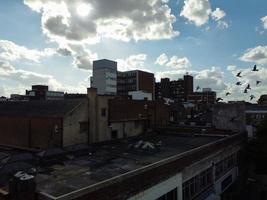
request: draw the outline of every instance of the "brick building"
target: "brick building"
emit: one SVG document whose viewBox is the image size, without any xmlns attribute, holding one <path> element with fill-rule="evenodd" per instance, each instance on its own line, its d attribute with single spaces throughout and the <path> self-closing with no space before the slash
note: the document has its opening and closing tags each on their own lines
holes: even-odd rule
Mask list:
<svg viewBox="0 0 267 200">
<path fill-rule="evenodd" d="M 123 96 L 129 95 L 129 92 L 136 91 L 142 91 L 153 94 L 152 95 L 152 97 L 154 97 L 155 83 L 154 74 L 152 73 L 147 72 L 139 70 L 134 70 L 132 71 L 118 72 L 117 79 L 117 94 Z"/>
<path fill-rule="evenodd" d="M 114 139 L 118 139 L 123 138 L 134 136 L 144 133 L 147 129 L 156 127 L 157 126 L 166 126 L 169 121 L 169 108 L 162 102 L 155 101 L 135 100 L 125 98 L 121 98 L 108 95 L 97 95 L 97 90 L 94 88 L 88 88 L 89 113 L 90 135 L 90 139 L 91 143 L 106 141 Z"/>
<path fill-rule="evenodd" d="M 217 95 L 215 91 L 211 91 L 211 89 L 206 89 L 208 90 L 204 90 L 201 92 L 194 92 L 188 95 L 187 97 L 187 101 L 197 103 L 201 103 L 214 104 L 216 101 L 216 97 Z"/>
<path fill-rule="evenodd" d="M 187 101 L 187 97 L 192 93 L 193 93 L 193 77 L 190 75 L 184 75 L 183 79 L 181 79 L 170 81 L 170 79 L 169 78 L 165 78 L 161 79 L 161 82 L 156 83 L 156 87 L 155 91 L 156 95 L 156 99 L 168 98 L 173 99 L 176 101 L 181 102 Z"/>
<path fill-rule="evenodd" d="M 31 148 L 37 148 L 60 147 L 87 141 L 88 135 L 87 126 L 88 128 L 88 121 L 87 114 L 82 112 L 87 106 L 87 102 L 83 100 L 64 100 L 60 101 L 24 101 L 14 102 L 10 101 L 4 102 L 0 102 L 0 143 L 6 145 L 19 146 Z"/>
</svg>

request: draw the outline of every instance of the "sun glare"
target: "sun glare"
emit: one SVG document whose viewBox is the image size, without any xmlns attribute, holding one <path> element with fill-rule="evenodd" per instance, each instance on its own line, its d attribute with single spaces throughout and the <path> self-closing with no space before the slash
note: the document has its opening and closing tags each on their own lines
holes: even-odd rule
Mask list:
<svg viewBox="0 0 267 200">
<path fill-rule="evenodd" d="M 78 15 L 79 15 L 83 17 L 84 17 L 89 15 L 92 9 L 92 6 L 89 4 L 81 3 L 83 4 L 79 4 L 77 7 L 77 11 Z"/>
</svg>

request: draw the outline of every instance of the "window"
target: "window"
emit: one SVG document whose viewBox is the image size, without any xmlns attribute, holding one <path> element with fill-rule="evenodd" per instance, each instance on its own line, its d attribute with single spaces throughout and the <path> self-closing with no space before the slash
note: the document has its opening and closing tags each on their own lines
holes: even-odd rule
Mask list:
<svg viewBox="0 0 267 200">
<path fill-rule="evenodd" d="M 102 108 L 101 111 L 101 116 L 104 117 L 106 116 L 106 108 Z"/>
<path fill-rule="evenodd" d="M 233 154 L 227 157 L 215 164 L 215 179 L 217 180 L 221 177 L 227 172 L 234 167 L 237 163 L 236 153 L 233 153 Z"/>
<path fill-rule="evenodd" d="M 212 182 L 212 168 L 209 168 L 203 171 L 199 174 L 193 177 L 187 181 L 183 183 L 183 199 L 188 200 L 190 200 L 197 196 L 199 194 L 206 189 L 211 186 Z"/>
<path fill-rule="evenodd" d="M 140 123 L 139 121 L 135 121 L 134 124 L 135 128 L 138 128 Z"/>
<path fill-rule="evenodd" d="M 86 133 L 88 130 L 88 122 L 86 121 L 82 122 L 80 122 L 80 133 Z"/>
<path fill-rule="evenodd" d="M 177 196 L 177 188 L 174 189 L 158 198 L 155 200 L 177 200 L 178 199 Z"/>
<path fill-rule="evenodd" d="M 118 137 L 118 131 L 116 130 L 112 130 L 111 135 L 111 139 L 117 139 Z"/>
</svg>

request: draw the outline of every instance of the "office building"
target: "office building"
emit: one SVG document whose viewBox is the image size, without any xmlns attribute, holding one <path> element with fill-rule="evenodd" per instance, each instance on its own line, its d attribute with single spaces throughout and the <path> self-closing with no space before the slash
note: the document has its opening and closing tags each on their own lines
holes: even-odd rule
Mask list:
<svg viewBox="0 0 267 200">
<path fill-rule="evenodd" d="M 99 60 L 93 61 L 93 75 L 91 78 L 91 87 L 96 88 L 97 88 L 98 94 L 105 95 L 103 94 L 110 95 L 116 95 L 117 93 L 117 62 L 110 60 L 104 59 Z"/>
<path fill-rule="evenodd" d="M 187 97 L 192 93 L 193 93 L 193 77 L 190 75 L 184 75 L 183 79 L 181 79 L 170 81 L 170 79 L 169 78 L 165 78 L 161 79 L 161 82 L 156 83 L 156 99 L 169 98 L 174 100 L 178 102 L 182 102 L 187 101 Z"/>
<path fill-rule="evenodd" d="M 152 73 L 147 72 L 138 70 L 134 70 L 132 71 L 118 72 L 118 76 L 117 85 L 118 95 L 125 96 L 129 95 L 129 92 L 138 91 L 143 91 L 144 93 L 148 93 L 152 94 L 152 97 L 154 97 L 154 85 L 155 83 L 154 78 L 154 74 Z"/>
<path fill-rule="evenodd" d="M 187 101 L 194 103 L 198 103 L 213 104 L 216 102 L 216 96 L 217 96 L 216 92 L 211 90 L 211 88 L 204 88 L 203 87 L 202 92 L 194 92 L 187 95 Z"/>
</svg>

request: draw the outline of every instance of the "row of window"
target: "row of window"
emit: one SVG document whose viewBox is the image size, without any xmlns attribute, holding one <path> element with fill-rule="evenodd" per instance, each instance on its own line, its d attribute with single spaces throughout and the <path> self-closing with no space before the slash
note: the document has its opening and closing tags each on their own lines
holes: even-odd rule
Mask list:
<svg viewBox="0 0 267 200">
<path fill-rule="evenodd" d="M 183 199 L 186 200 L 190 200 L 197 196 L 199 194 L 204 190 L 208 188 L 213 182 L 212 177 L 212 167 L 210 167 L 187 181 L 183 183 Z"/>
<path fill-rule="evenodd" d="M 177 194 L 177 188 L 174 189 L 158 198 L 155 200 L 177 200 L 178 199 Z"/>
<path fill-rule="evenodd" d="M 227 172 L 235 166 L 237 165 L 237 155 L 238 154 L 235 153 L 231 154 L 231 155 L 227 157 L 215 164 L 215 179 L 217 180 L 221 177 Z"/>
</svg>

